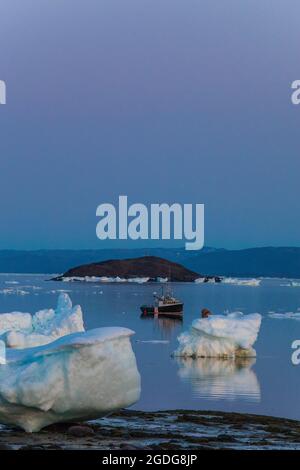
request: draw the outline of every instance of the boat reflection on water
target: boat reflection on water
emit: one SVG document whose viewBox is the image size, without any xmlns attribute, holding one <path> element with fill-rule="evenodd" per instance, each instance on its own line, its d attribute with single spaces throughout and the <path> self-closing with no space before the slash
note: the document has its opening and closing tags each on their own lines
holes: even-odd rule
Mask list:
<svg viewBox="0 0 300 470">
<path fill-rule="evenodd" d="M 203 398 L 215 400 L 232 400 L 241 399 L 250 402 L 260 402 L 261 396 L 260 385 L 256 375 L 252 368 L 256 361 L 252 358 L 225 359 L 213 358 L 200 358 L 196 359 L 190 358 L 176 358 L 179 367 L 178 374 L 180 378 L 184 381 L 190 382 L 193 390 L 193 393 L 196 398 Z"/>
<path fill-rule="evenodd" d="M 145 321 L 150 321 L 153 326 L 153 331 L 160 331 L 163 337 L 171 338 L 173 335 L 177 335 L 177 332 L 180 333 L 182 328 L 182 319 L 176 319 L 156 316 L 152 317 L 141 314 L 140 318 Z"/>
</svg>

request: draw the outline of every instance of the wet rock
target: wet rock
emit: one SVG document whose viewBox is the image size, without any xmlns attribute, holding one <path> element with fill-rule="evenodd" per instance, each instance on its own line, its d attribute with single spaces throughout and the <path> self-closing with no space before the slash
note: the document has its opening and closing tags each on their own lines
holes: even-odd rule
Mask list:
<svg viewBox="0 0 300 470">
<path fill-rule="evenodd" d="M 130 444 L 121 444 L 120 447 L 123 450 L 141 450 L 142 447 Z"/>
<path fill-rule="evenodd" d="M 8 445 L 4 444 L 0 444 L 0 451 L 3 450 L 11 450 L 11 447 Z"/>
<path fill-rule="evenodd" d="M 21 447 L 20 446 L 19 450 L 24 451 L 40 450 L 44 450 L 44 447 L 39 445 L 25 445 Z"/>
<path fill-rule="evenodd" d="M 94 430 L 90 427 L 88 426 L 78 425 L 74 425 L 76 426 L 71 426 L 68 430 L 68 434 L 69 434 L 75 437 L 84 437 L 91 436 L 95 434 Z"/>
</svg>

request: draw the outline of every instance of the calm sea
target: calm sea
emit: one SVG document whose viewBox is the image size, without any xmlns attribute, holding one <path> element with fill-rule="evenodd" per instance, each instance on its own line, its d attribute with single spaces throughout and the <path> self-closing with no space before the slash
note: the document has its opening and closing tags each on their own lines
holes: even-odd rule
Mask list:
<svg viewBox="0 0 300 470">
<path fill-rule="evenodd" d="M 144 319 L 140 317 L 139 305 L 152 302 L 153 293 L 159 291 L 160 284 L 125 284 L 63 283 L 48 281 L 49 275 L 10 275 L 0 274 L 0 312 L 22 311 L 32 313 L 43 308 L 55 307 L 58 295 L 61 289 L 69 294 L 74 304 L 80 304 L 83 310 L 86 329 L 104 326 L 124 326 L 133 329 L 136 333 L 132 341 L 142 379 L 142 391 L 141 398 L 134 408 L 144 410 L 176 409 L 205 409 L 255 413 L 300 419 L 300 366 L 294 366 L 291 361 L 291 343 L 296 339 L 300 339 L 300 320 L 271 318 L 270 312 L 280 313 L 295 312 L 300 308 L 300 284 L 293 286 L 290 280 L 263 279 L 259 287 L 224 284 L 173 284 L 174 294 L 184 301 L 184 322 L 164 319 Z M 177 336 L 187 328 L 204 306 L 216 313 L 221 313 L 240 310 L 246 314 L 256 312 L 263 314 L 262 326 L 255 347 L 257 354 L 256 360 L 240 361 L 205 359 L 185 360 L 174 359 L 171 355 L 177 345 Z"/>
</svg>

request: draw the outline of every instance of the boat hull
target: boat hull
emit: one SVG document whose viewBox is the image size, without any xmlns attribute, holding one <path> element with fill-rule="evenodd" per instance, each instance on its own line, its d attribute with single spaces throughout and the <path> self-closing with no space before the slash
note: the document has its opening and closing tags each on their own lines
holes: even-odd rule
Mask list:
<svg viewBox="0 0 300 470">
<path fill-rule="evenodd" d="M 140 307 L 143 316 L 153 316 L 155 315 L 162 316 L 170 318 L 181 318 L 183 314 L 183 303 L 178 303 L 178 304 L 159 306 L 156 307 L 152 305 L 150 306 L 144 305 Z"/>
</svg>

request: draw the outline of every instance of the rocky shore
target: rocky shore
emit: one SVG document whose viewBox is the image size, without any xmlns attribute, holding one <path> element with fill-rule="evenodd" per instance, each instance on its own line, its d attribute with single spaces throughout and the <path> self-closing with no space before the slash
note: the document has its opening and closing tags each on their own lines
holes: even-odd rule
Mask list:
<svg viewBox="0 0 300 470">
<path fill-rule="evenodd" d="M 29 434 L 15 428 L 4 426 L 0 427 L 0 450 L 58 450 L 62 449 L 103 450 L 182 450 L 243 449 L 247 450 L 270 449 L 300 449 L 300 422 L 292 420 L 272 417 L 244 414 L 209 411 L 188 411 L 184 410 L 151 412 L 126 410 L 95 422 L 52 425 L 37 433 Z"/>
</svg>

